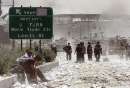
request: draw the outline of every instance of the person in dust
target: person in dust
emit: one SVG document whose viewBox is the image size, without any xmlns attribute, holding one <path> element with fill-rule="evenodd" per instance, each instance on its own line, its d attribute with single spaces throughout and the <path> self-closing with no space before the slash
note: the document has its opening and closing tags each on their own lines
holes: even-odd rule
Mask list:
<svg viewBox="0 0 130 88">
<path fill-rule="evenodd" d="M 82 49 L 80 44 L 77 44 L 75 51 L 76 55 L 76 63 L 81 62 L 81 53 Z"/>
<path fill-rule="evenodd" d="M 31 50 L 27 49 L 25 55 L 17 59 L 17 61 L 19 64 L 19 65 L 23 70 L 22 74 L 23 73 L 24 74 L 23 78 L 24 76 L 24 81 L 25 79 L 25 73 L 27 77 L 27 78 L 30 83 L 37 83 L 38 81 L 37 80 L 37 76 L 43 81 L 47 81 L 41 71 L 36 67 L 38 64 L 38 62 L 42 60 L 40 56 L 38 55 L 34 57 L 33 56 L 33 52 L 32 54 Z M 20 69 L 19 67 L 18 69 Z"/>
<path fill-rule="evenodd" d="M 126 48 L 126 59 L 129 60 L 130 60 L 130 45 L 128 44 Z"/>
<path fill-rule="evenodd" d="M 102 48 L 100 44 L 100 42 L 97 42 L 94 48 L 94 52 L 96 60 L 98 63 L 100 61 L 100 57 L 102 53 Z"/>
<path fill-rule="evenodd" d="M 121 56 L 119 57 L 124 58 L 126 47 L 124 43 L 122 42 L 120 42 L 120 54 Z"/>
<path fill-rule="evenodd" d="M 85 60 L 86 48 L 84 45 L 84 42 L 80 42 L 81 48 L 81 62 L 84 62 Z"/>
<path fill-rule="evenodd" d="M 31 63 L 30 61 L 33 60 L 33 55 L 31 51 L 29 50 L 31 49 L 27 49 L 24 55 L 19 58 L 16 59 L 16 63 L 14 67 L 11 69 L 11 73 L 17 73 L 18 81 L 22 83 L 26 82 L 25 81 L 25 70 L 23 66 L 25 65 L 25 63 L 29 62 L 28 61 Z"/>
<path fill-rule="evenodd" d="M 66 53 L 66 58 L 67 60 L 71 60 L 72 55 L 71 57 L 72 52 L 72 48 L 69 42 L 68 45 L 66 45 L 63 49 Z"/>
<path fill-rule="evenodd" d="M 92 61 L 92 57 L 93 51 L 92 46 L 90 42 L 88 42 L 87 50 L 88 58 L 89 61 Z"/>
<path fill-rule="evenodd" d="M 43 52 L 40 46 L 36 46 L 34 47 L 35 55 L 39 55 L 41 58 L 43 56 Z"/>
<path fill-rule="evenodd" d="M 53 44 L 51 45 L 51 49 L 54 53 L 56 58 L 57 54 L 57 48 L 55 44 Z"/>
</svg>

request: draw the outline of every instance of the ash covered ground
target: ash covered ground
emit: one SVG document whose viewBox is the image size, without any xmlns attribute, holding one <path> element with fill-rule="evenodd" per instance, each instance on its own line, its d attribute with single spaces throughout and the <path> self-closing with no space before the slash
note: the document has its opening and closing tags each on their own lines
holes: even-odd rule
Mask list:
<svg viewBox="0 0 130 88">
<path fill-rule="evenodd" d="M 57 61 L 58 59 L 59 61 L 59 66 L 53 69 L 48 72 L 44 73 L 44 74 L 48 80 L 51 80 L 48 82 L 43 83 L 28 85 L 30 84 L 21 84 L 17 82 L 11 87 L 14 88 L 50 88 L 47 86 L 50 86 L 54 88 L 92 88 L 90 87 L 97 88 L 130 88 L 130 60 L 126 60 L 125 58 L 120 58 L 119 56 L 115 55 L 102 56 L 100 62 L 96 62 L 94 57 L 93 60 L 94 61 L 88 61 L 86 56 L 85 63 L 75 63 L 76 59 L 76 55 L 73 54 L 72 59 L 72 61 L 67 61 L 66 58 L 65 53 L 58 53 Z"/>
</svg>

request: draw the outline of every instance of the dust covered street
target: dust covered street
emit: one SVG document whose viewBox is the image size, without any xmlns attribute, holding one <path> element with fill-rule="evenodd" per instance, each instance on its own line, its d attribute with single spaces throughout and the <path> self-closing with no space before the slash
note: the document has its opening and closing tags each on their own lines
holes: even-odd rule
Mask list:
<svg viewBox="0 0 130 88">
<path fill-rule="evenodd" d="M 45 88 L 48 86 L 50 86 L 54 88 L 92 88 L 90 87 L 99 88 L 129 88 L 130 86 L 130 63 L 129 59 L 127 62 L 126 60 L 119 57 L 120 56 L 112 55 L 108 55 L 108 57 L 106 57 L 102 56 L 101 61 L 102 62 L 97 62 L 93 60 L 92 62 L 86 60 L 85 63 L 75 63 L 75 55 L 73 55 L 73 60 L 71 61 L 66 61 L 64 53 L 59 53 L 61 54 L 57 57 L 59 60 L 59 66 L 46 73 L 45 75 L 49 81 L 50 82 L 40 83 L 37 85 L 27 85 L 31 88 Z M 16 88 L 28 88 L 27 86 L 21 85 L 17 83 L 13 86 Z"/>
</svg>

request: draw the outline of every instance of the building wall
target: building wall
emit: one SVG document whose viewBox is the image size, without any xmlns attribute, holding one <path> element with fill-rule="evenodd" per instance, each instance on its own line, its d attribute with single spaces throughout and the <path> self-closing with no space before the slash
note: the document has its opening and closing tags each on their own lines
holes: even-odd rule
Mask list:
<svg viewBox="0 0 130 88">
<path fill-rule="evenodd" d="M 102 38 L 101 33 L 103 32 L 100 26 L 101 26 L 98 20 L 99 20 L 100 16 L 99 14 L 63 14 L 61 15 L 55 15 L 54 18 L 54 34 L 55 36 L 53 37 L 57 38 L 64 37 L 70 40 L 73 39 L 71 40 L 76 39 L 81 39 L 85 38 L 90 39 L 100 39 Z"/>
</svg>

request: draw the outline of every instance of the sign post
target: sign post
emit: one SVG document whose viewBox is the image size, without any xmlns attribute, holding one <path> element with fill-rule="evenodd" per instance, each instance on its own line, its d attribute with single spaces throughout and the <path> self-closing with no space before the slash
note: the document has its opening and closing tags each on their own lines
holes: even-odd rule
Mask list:
<svg viewBox="0 0 130 88">
<path fill-rule="evenodd" d="M 12 39 L 51 39 L 53 35 L 53 12 L 52 8 L 46 7 L 11 7 L 9 11 L 9 37 Z"/>
<path fill-rule="evenodd" d="M 21 52 L 23 49 L 23 42 L 21 38 Z"/>
</svg>

